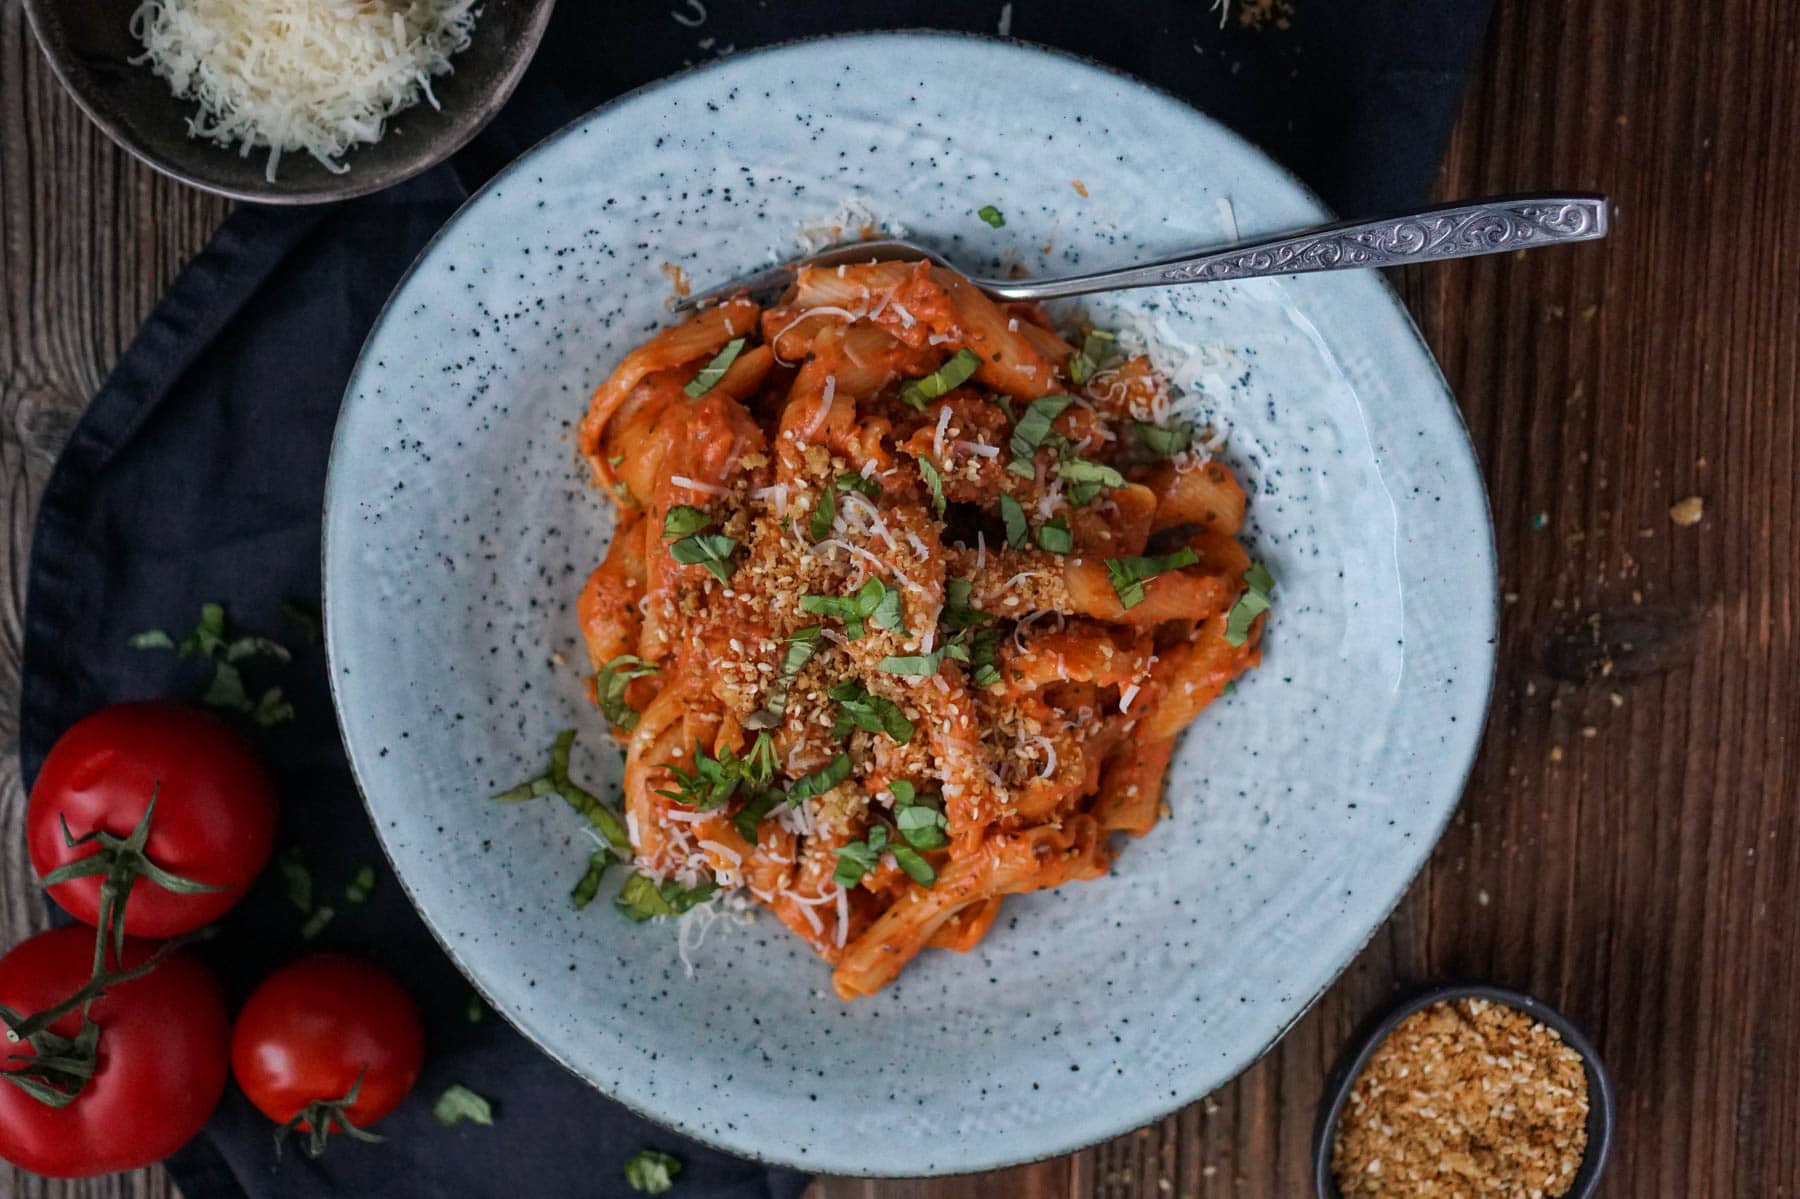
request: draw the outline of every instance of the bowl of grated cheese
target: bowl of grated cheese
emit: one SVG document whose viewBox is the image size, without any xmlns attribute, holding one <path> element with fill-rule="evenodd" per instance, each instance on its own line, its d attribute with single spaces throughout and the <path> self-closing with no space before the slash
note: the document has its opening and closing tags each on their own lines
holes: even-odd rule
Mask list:
<svg viewBox="0 0 1800 1199">
<path fill-rule="evenodd" d="M 25 0 L 27 17 L 56 74 L 86 114 L 119 145 L 152 167 L 191 186 L 239 199 L 276 204 L 307 204 L 346 199 L 389 187 L 444 160 L 474 137 L 505 103 L 529 64 L 553 9 L 555 0 L 119 0 L 113 3 Z"/>
</svg>

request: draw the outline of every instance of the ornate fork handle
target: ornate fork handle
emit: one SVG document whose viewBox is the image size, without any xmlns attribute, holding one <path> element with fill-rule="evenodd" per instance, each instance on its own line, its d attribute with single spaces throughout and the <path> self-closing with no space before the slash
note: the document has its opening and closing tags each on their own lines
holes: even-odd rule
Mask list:
<svg viewBox="0 0 1800 1199">
<path fill-rule="evenodd" d="M 1144 266 L 1082 276 L 1030 281 L 979 281 L 985 290 L 1007 299 L 1045 299 L 1105 290 L 1400 265 L 1499 253 L 1551 244 L 1595 240 L 1607 234 L 1608 211 L 1606 198 L 1598 195 L 1508 197 L 1472 204 L 1451 205 L 1402 216 L 1343 223 Z"/>
</svg>

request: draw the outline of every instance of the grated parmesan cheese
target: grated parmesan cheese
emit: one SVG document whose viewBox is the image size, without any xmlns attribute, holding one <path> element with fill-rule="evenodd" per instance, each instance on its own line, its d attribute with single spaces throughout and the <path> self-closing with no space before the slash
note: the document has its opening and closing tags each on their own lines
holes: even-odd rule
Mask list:
<svg viewBox="0 0 1800 1199">
<path fill-rule="evenodd" d="M 132 14 L 129 30 L 145 49 L 132 63 L 147 63 L 180 99 L 197 100 L 200 111 L 188 120 L 188 135 L 239 148 L 242 156 L 262 147 L 270 150 L 265 175 L 273 183 L 283 153 L 303 150 L 335 174 L 350 169 L 338 160 L 356 145 L 379 141 L 387 119 L 423 99 L 438 107 L 429 78 L 451 71 L 450 57 L 470 45 L 476 14 L 473 0 L 144 0 Z"/>
</svg>

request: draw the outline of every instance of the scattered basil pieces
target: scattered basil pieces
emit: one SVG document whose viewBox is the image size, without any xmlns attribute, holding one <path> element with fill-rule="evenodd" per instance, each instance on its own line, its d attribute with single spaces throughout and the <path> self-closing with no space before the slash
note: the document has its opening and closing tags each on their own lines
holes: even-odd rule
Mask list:
<svg viewBox="0 0 1800 1199">
<path fill-rule="evenodd" d="M 802 777 L 788 788 L 787 801 L 790 807 L 797 807 L 807 800 L 823 795 L 846 780 L 851 772 L 852 764 L 848 754 L 840 752 L 825 766 Z"/>
<path fill-rule="evenodd" d="M 1036 452 L 1051 435 L 1053 422 L 1072 402 L 1072 397 L 1067 395 L 1055 395 L 1034 400 L 1016 422 L 1008 444 L 1013 458 L 1006 469 L 1022 478 L 1035 478 L 1033 460 Z"/>
<path fill-rule="evenodd" d="M 791 684 L 817 651 L 821 638 L 821 626 L 809 625 L 795 630 L 787 639 L 782 663 L 779 672 L 768 688 L 762 708 L 744 721 L 744 727 L 752 729 L 767 729 L 779 727 L 785 718 Z"/>
<path fill-rule="evenodd" d="M 993 617 L 972 607 L 971 600 L 973 587 L 972 580 L 959 578 L 947 578 L 945 586 L 946 601 L 939 619 L 953 631 L 959 631 L 988 623 Z"/>
<path fill-rule="evenodd" d="M 772 780 L 780 765 L 772 735 L 765 731 L 758 733 L 750 751 L 744 759 L 743 775 L 753 786 L 765 786 Z"/>
<path fill-rule="evenodd" d="M 320 905 L 313 910 L 300 929 L 300 935 L 303 940 L 310 941 L 317 937 L 336 915 L 334 909 L 326 905 Z"/>
<path fill-rule="evenodd" d="M 1135 420 L 1132 427 L 1135 438 L 1147 451 L 1169 458 L 1191 448 L 1195 433 L 1194 421 L 1189 420 L 1177 420 L 1166 426 Z"/>
<path fill-rule="evenodd" d="M 876 668 L 886 673 L 910 677 L 930 677 L 937 674 L 944 658 L 948 656 L 957 657 L 955 650 L 962 648 L 952 643 L 946 643 L 929 654 L 896 656 L 890 655 L 880 660 Z M 966 649 L 961 656 L 966 659 Z"/>
<path fill-rule="evenodd" d="M 215 663 L 213 675 L 207 690 L 202 697 L 202 703 L 207 706 L 239 711 L 249 711 L 253 706 L 248 698 L 241 674 L 237 667 L 227 662 L 220 661 Z"/>
<path fill-rule="evenodd" d="M 289 902 L 301 913 L 310 913 L 313 907 L 313 885 L 311 873 L 304 864 L 297 846 L 283 851 L 278 860 L 278 867 L 284 879 Z"/>
<path fill-rule="evenodd" d="M 590 855 L 586 871 L 573 889 L 571 897 L 578 909 L 584 907 L 593 899 L 610 858 L 628 862 L 632 855 L 628 829 L 618 814 L 606 803 L 574 782 L 569 776 L 570 757 L 576 733 L 573 729 L 561 731 L 552 745 L 550 767 L 546 773 L 491 797 L 497 802 L 519 802 L 555 793 L 585 818 L 607 847 Z"/>
<path fill-rule="evenodd" d="M 1002 681 L 997 666 L 997 647 L 999 631 L 994 627 L 975 629 L 970 641 L 970 663 L 973 681 L 977 687 L 990 687 Z"/>
<path fill-rule="evenodd" d="M 673 1186 L 675 1177 L 682 1171 L 682 1163 L 674 1156 L 655 1150 L 647 1149 L 639 1152 L 629 1159 L 625 1167 L 625 1179 L 634 1190 L 647 1194 L 656 1195 L 667 1193 Z"/>
<path fill-rule="evenodd" d="M 166 631 L 159 629 L 150 629 L 134 635 L 128 640 L 128 647 L 139 650 L 158 649 L 175 650 L 177 645 Z"/>
<path fill-rule="evenodd" d="M 280 687 L 272 687 L 263 692 L 251 712 L 252 719 L 259 727 L 268 728 L 294 720 L 295 710 L 291 702 L 287 701 Z"/>
<path fill-rule="evenodd" d="M 903 597 L 899 588 L 886 588 L 870 617 L 871 622 L 883 630 L 905 635 Z"/>
<path fill-rule="evenodd" d="M 622 888 L 614 904 L 622 913 L 635 922 L 642 922 L 656 917 L 677 916 L 712 897 L 718 890 L 718 884 L 710 879 L 690 888 L 683 887 L 675 879 L 667 879 L 659 884 L 644 874 L 632 873 Z"/>
<path fill-rule="evenodd" d="M 1005 224 L 1004 216 L 999 209 L 990 204 L 984 206 L 977 210 L 977 216 L 983 221 L 994 228 L 1002 228 Z"/>
<path fill-rule="evenodd" d="M 1114 333 L 1092 328 L 1086 335 L 1082 347 L 1070 358 L 1067 369 L 1070 379 L 1078 384 L 1086 382 L 1098 369 L 1107 349 L 1107 344 L 1117 339 Z"/>
<path fill-rule="evenodd" d="M 939 398 L 972 377 L 981 364 L 981 359 L 974 351 L 966 348 L 960 350 L 940 368 L 925 377 L 909 382 L 901 389 L 899 398 L 922 413 L 930 400 Z"/>
<path fill-rule="evenodd" d="M 897 705 L 884 697 L 871 694 L 858 680 L 850 679 L 834 685 L 826 694 L 839 706 L 832 732 L 833 738 L 840 739 L 856 727 L 874 733 L 884 733 L 901 745 L 908 744 L 916 728 Z"/>
<path fill-rule="evenodd" d="M 758 843 L 758 831 L 761 821 L 779 804 L 786 798 L 784 791 L 770 790 L 758 794 L 745 803 L 732 818 L 733 825 L 746 842 L 753 846 Z"/>
<path fill-rule="evenodd" d="M 1228 614 L 1224 638 L 1232 647 L 1241 647 L 1247 641 L 1250 628 L 1257 616 L 1270 610 L 1275 581 L 1263 563 L 1255 562 L 1247 570 L 1243 578 L 1248 588 L 1239 598 Z"/>
<path fill-rule="evenodd" d="M 694 768 L 690 771 L 674 763 L 664 763 L 663 767 L 674 779 L 673 790 L 658 790 L 656 794 L 700 811 L 715 810 L 728 802 L 744 779 L 744 763 L 728 748 L 718 757 L 708 755 L 702 746 L 696 744 L 694 750 Z"/>
<path fill-rule="evenodd" d="M 599 708 L 608 721 L 627 732 L 636 728 L 640 714 L 625 702 L 625 692 L 629 683 L 636 678 L 658 673 L 659 669 L 655 664 L 634 655 L 626 654 L 614 658 L 603 665 L 596 676 L 596 694 Z"/>
<path fill-rule="evenodd" d="M 1064 556 L 1073 550 L 1073 534 L 1068 526 L 1066 517 L 1058 516 L 1053 520 L 1041 525 L 1036 529 L 1035 534 L 1038 545 L 1046 551 Z"/>
<path fill-rule="evenodd" d="M 433 1117 L 442 1125 L 447 1127 L 466 1122 L 471 1122 L 490 1127 L 494 1123 L 491 1105 L 486 1099 L 463 1085 L 457 1084 L 448 1088 L 435 1103 L 432 1110 Z"/>
<path fill-rule="evenodd" d="M 880 578 L 871 577 L 850 597 L 803 594 L 800 599 L 801 610 L 809 614 L 832 617 L 843 621 L 849 640 L 860 640 L 866 631 L 864 622 L 874 615 L 886 597 L 888 589 Z"/>
<path fill-rule="evenodd" d="M 485 1019 L 489 1009 L 479 993 L 471 991 L 466 1001 L 464 1014 L 468 1023 L 473 1024 L 481 1023 Z"/>
<path fill-rule="evenodd" d="M 946 509 L 946 501 L 941 474 L 937 466 L 928 458 L 922 456 L 916 459 L 921 474 L 930 495 L 932 514 L 940 519 L 944 517 Z"/>
<path fill-rule="evenodd" d="M 1014 549 L 1026 549 L 1029 545 L 1029 527 L 1025 511 L 1018 501 L 1008 494 L 1002 493 L 998 499 L 1005 528 L 1007 545 Z"/>
<path fill-rule="evenodd" d="M 713 359 L 702 368 L 695 378 L 685 386 L 684 391 L 689 397 L 698 398 L 710 391 L 724 376 L 746 344 L 745 338 L 740 337 L 730 340 Z"/>
<path fill-rule="evenodd" d="M 814 542 L 822 541 L 830 536 L 837 514 L 837 492 L 834 480 L 828 479 L 810 516 L 809 531 Z"/>
<path fill-rule="evenodd" d="M 1190 548 L 1184 547 L 1169 554 L 1158 557 L 1146 557 L 1108 558 L 1104 560 L 1110 581 L 1123 607 L 1130 609 L 1145 600 L 1145 582 L 1160 574 L 1195 564 L 1198 560 L 1197 554 Z"/>
<path fill-rule="evenodd" d="M 358 904 L 366 902 L 372 893 L 376 883 L 376 874 L 372 867 L 366 865 L 360 868 L 345 887 L 345 897 L 348 902 Z"/>
<path fill-rule="evenodd" d="M 200 701 L 207 706 L 227 710 L 251 717 L 260 727 L 269 728 L 294 720 L 295 710 L 278 686 L 265 689 L 256 702 L 252 702 L 239 664 L 265 658 L 284 665 L 291 661 L 291 653 L 284 645 L 269 638 L 248 635 L 227 641 L 225 611 L 219 603 L 202 603 L 200 618 L 194 630 L 177 645 L 166 631 L 159 629 L 144 630 L 127 639 L 130 648 L 142 650 L 175 650 L 181 658 L 198 656 L 212 661 L 213 673 Z"/>
<path fill-rule="evenodd" d="M 713 523 L 712 519 L 704 510 L 688 505 L 676 505 L 669 508 L 664 518 L 663 535 L 665 540 L 676 540 L 704 530 Z"/>
<path fill-rule="evenodd" d="M 878 498 L 881 493 L 881 486 L 874 480 L 866 477 L 859 473 L 847 472 L 837 476 L 836 483 L 840 491 L 855 491 L 869 498 Z"/>
<path fill-rule="evenodd" d="M 701 565 L 722 582 L 728 582 L 736 568 L 730 557 L 739 544 L 736 539 L 720 534 L 693 534 L 673 543 L 669 548 L 672 558 L 684 565 Z"/>
<path fill-rule="evenodd" d="M 601 883 L 606 872 L 617 859 L 610 850 L 597 848 L 590 854 L 586 870 L 570 892 L 571 905 L 578 911 L 586 908 L 597 895 Z"/>
<path fill-rule="evenodd" d="M 1056 470 L 1060 477 L 1074 484 L 1094 484 L 1106 488 L 1122 488 L 1126 481 L 1121 473 L 1111 466 L 1074 458 L 1057 463 Z"/>
<path fill-rule="evenodd" d="M 895 815 L 896 825 L 903 838 L 918 850 L 933 850 L 942 848 L 949 844 L 947 818 L 941 806 L 941 798 L 933 795 L 919 796 L 913 784 L 899 779 L 889 784 L 895 799 Z"/>
<path fill-rule="evenodd" d="M 935 870 L 927 861 L 911 848 L 895 841 L 889 848 L 900 868 L 919 885 L 929 887 L 935 882 L 936 876 Z"/>
<path fill-rule="evenodd" d="M 887 832 L 884 825 L 875 825 L 864 841 L 851 842 L 835 849 L 838 860 L 833 879 L 846 888 L 858 886 L 865 876 L 876 868 L 881 854 L 887 848 Z"/>
</svg>

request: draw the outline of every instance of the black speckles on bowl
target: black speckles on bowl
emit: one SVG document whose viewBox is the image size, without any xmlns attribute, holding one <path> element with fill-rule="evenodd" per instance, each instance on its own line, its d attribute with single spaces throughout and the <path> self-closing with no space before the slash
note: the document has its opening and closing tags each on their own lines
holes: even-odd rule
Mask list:
<svg viewBox="0 0 1800 1199">
<path fill-rule="evenodd" d="M 1381 1044 L 1410 1015 L 1445 1000 L 1476 998 L 1517 1009 L 1555 1031 L 1581 1057 L 1586 1075 L 1589 1104 L 1586 1155 L 1563 1199 L 1587 1199 L 1595 1193 L 1610 1152 L 1616 1118 L 1616 1100 L 1610 1079 L 1593 1044 L 1573 1023 L 1543 1002 L 1521 992 L 1485 983 L 1435 985 L 1419 992 L 1361 1027 L 1327 1082 L 1313 1144 L 1315 1186 L 1318 1199 L 1342 1199 L 1331 1170 L 1331 1154 L 1338 1124 L 1354 1083 Z"/>
<path fill-rule="evenodd" d="M 275 182 L 265 179 L 267 149 L 248 154 L 188 135 L 187 120 L 198 110 L 195 102 L 177 99 L 150 67 L 129 62 L 143 50 L 127 28 L 137 0 L 24 0 L 25 12 L 54 71 L 81 108 L 115 142 L 153 168 L 194 187 L 238 199 L 274 204 L 304 204 L 346 199 L 390 187 L 439 163 L 467 143 L 503 106 L 532 59 L 556 0 L 483 0 L 470 45 L 452 59 L 453 70 L 431 80 L 439 108 L 424 100 L 391 118 L 380 141 L 353 149 L 345 158 L 350 170 L 334 174 L 302 151 L 283 155 Z"/>
</svg>

